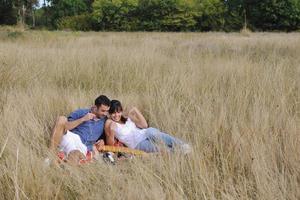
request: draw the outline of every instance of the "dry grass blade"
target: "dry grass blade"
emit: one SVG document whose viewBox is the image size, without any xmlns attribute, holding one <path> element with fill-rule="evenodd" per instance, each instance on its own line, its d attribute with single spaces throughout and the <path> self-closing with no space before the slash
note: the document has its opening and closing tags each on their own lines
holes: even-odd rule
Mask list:
<svg viewBox="0 0 300 200">
<path fill-rule="evenodd" d="M 300 148 L 299 130 L 300 114 L 300 33 L 145 33 L 87 33 L 32 31 L 23 31 L 21 37 L 10 39 L 4 38 L 6 34 L 1 34 L 0 57 L 0 173 L 0 199 L 197 199 L 300 199 L 300 160 L 299 156 Z M 150 125 L 185 140 L 193 145 L 194 153 L 186 157 L 176 154 L 144 159 L 139 157 L 111 166 L 98 162 L 75 168 L 66 164 L 63 169 L 45 165 L 44 158 L 49 155 L 48 148 L 50 134 L 55 121 L 59 115 L 67 115 L 75 109 L 90 106 L 98 94 L 105 94 L 111 98 L 121 100 L 125 106 L 137 106 L 145 115 Z"/>
</svg>

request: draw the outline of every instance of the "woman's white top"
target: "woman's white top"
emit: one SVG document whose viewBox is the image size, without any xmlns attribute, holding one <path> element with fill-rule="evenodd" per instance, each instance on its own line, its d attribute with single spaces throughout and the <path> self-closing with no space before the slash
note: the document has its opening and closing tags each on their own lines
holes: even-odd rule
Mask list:
<svg viewBox="0 0 300 200">
<path fill-rule="evenodd" d="M 128 118 L 125 124 L 122 124 L 116 123 L 115 133 L 118 140 L 120 141 L 130 148 L 135 148 L 139 143 L 147 138 L 146 135 L 146 129 L 141 129 L 137 127 L 133 121 L 129 118 Z"/>
</svg>

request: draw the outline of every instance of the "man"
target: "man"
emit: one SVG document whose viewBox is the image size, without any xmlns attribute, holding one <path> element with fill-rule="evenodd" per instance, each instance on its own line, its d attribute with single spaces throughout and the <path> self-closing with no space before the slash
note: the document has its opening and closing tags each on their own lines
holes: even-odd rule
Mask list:
<svg viewBox="0 0 300 200">
<path fill-rule="evenodd" d="M 95 105 L 89 109 L 79 109 L 71 113 L 68 118 L 61 116 L 58 119 L 53 130 L 51 138 L 50 146 L 50 150 L 55 151 L 58 145 L 59 145 L 61 149 L 67 156 L 67 160 L 72 164 L 78 164 L 80 159 L 84 158 L 88 151 L 93 151 L 93 146 L 102 135 L 103 134 L 104 126 L 110 105 L 110 100 L 104 95 L 100 95 L 95 101 Z"/>
</svg>

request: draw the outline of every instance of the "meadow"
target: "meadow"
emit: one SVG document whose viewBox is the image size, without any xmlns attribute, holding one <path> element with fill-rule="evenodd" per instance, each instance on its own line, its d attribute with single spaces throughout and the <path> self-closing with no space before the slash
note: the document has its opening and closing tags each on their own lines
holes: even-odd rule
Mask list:
<svg viewBox="0 0 300 200">
<path fill-rule="evenodd" d="M 69 32 L 21 31 L 3 28 L 0 33 L 0 199 L 196 199 L 300 199 L 300 41 L 300 33 L 151 33 Z M 136 157 L 113 166 L 98 162 L 75 167 L 65 164 L 63 168 L 45 165 L 44 160 L 47 157 L 55 158 L 48 152 L 49 138 L 56 119 L 60 115 L 66 115 L 78 108 L 85 108 L 93 104 L 93 100 L 100 94 L 104 94 L 113 99 L 120 99 L 126 107 L 137 106 L 146 117 L 150 125 L 183 139 L 193 146 L 193 153 L 186 156 L 179 153 L 144 158 Z"/>
</svg>

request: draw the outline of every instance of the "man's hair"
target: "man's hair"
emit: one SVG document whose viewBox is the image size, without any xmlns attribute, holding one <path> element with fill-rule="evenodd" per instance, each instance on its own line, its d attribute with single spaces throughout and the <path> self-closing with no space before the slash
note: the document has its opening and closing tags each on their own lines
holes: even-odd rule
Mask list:
<svg viewBox="0 0 300 200">
<path fill-rule="evenodd" d="M 110 103 L 111 105 L 110 100 L 107 96 L 103 95 L 101 95 L 95 99 L 95 104 L 97 107 L 101 107 L 99 106 L 104 105 L 110 107 Z"/>
</svg>

